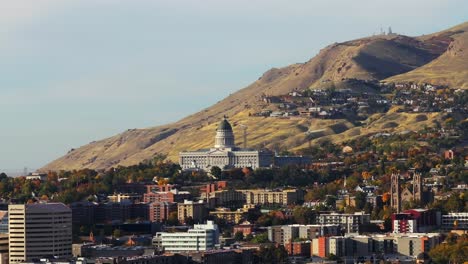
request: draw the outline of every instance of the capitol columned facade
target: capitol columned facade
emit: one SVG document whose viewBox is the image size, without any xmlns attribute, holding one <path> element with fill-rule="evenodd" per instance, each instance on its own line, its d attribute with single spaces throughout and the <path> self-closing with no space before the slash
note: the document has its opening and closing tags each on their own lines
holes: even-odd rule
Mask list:
<svg viewBox="0 0 468 264">
<path fill-rule="evenodd" d="M 194 169 L 208 170 L 212 167 L 216 166 L 222 169 L 237 168 L 250 167 L 254 169 L 261 167 L 270 167 L 273 163 L 274 154 L 272 152 L 265 150 L 243 149 L 235 146 L 235 140 L 232 127 L 225 117 L 220 123 L 216 131 L 214 148 L 194 151 L 188 151 L 180 152 L 179 157 L 179 163 L 183 170 Z"/>
</svg>

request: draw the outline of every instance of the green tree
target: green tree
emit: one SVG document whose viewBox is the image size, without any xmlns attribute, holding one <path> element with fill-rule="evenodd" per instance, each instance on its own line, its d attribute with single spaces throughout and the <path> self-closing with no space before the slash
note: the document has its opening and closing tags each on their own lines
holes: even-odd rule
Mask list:
<svg viewBox="0 0 468 264">
<path fill-rule="evenodd" d="M 231 231 L 229 230 L 225 230 L 222 234 L 223 237 L 231 237 L 232 235 Z"/>
<path fill-rule="evenodd" d="M 264 263 L 279 264 L 288 263 L 288 255 L 286 250 L 283 246 L 279 246 L 277 247 L 273 245 L 268 245 L 270 246 L 261 247 L 259 251 L 257 252 L 259 260 L 258 263 Z"/>
<path fill-rule="evenodd" d="M 218 166 L 215 166 L 211 167 L 210 171 L 211 175 L 212 175 L 217 178 L 219 178 L 221 176 L 222 172 L 221 168 L 218 167 Z"/>
<path fill-rule="evenodd" d="M 299 206 L 296 206 L 293 210 L 293 217 L 295 222 L 299 224 L 311 224 L 315 222 L 316 214 L 316 212 L 311 208 Z"/>
<path fill-rule="evenodd" d="M 355 197 L 355 205 L 356 209 L 361 210 L 363 209 L 366 203 L 366 200 L 367 194 L 363 192 L 356 192 Z"/>
<path fill-rule="evenodd" d="M 89 235 L 90 230 L 89 230 L 88 226 L 80 226 L 80 229 L 79 230 L 81 235 Z"/>
<path fill-rule="evenodd" d="M 8 179 L 8 176 L 3 172 L 1 173 L 0 174 L 0 181 L 6 179 Z"/>
<path fill-rule="evenodd" d="M 244 238 L 244 234 L 241 232 L 239 231 L 235 233 L 234 238 L 236 241 L 242 241 Z"/>
<path fill-rule="evenodd" d="M 432 259 L 434 263 L 438 264 L 447 263 L 464 263 L 468 258 L 468 235 L 462 235 L 455 240 L 455 237 L 447 237 L 446 243 L 442 243 L 432 249 L 429 254 Z"/>
<path fill-rule="evenodd" d="M 254 237 L 251 241 L 254 243 L 264 243 L 269 242 L 268 238 L 268 234 L 266 233 L 261 233 L 263 234 L 259 234 Z"/>
<path fill-rule="evenodd" d="M 119 229 L 115 229 L 112 234 L 114 238 L 118 238 L 121 237 L 121 230 Z"/>
</svg>

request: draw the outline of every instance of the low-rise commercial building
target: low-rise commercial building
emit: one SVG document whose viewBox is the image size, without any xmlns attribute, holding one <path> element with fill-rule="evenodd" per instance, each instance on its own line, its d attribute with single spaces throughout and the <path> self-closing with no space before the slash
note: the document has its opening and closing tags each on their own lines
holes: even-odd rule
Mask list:
<svg viewBox="0 0 468 264">
<path fill-rule="evenodd" d="M 141 202 L 142 200 L 142 196 L 141 194 L 133 193 L 115 193 L 117 194 L 109 195 L 108 198 L 110 202 L 119 203 L 125 200 L 128 200 L 134 202 L 132 203 Z"/>
<path fill-rule="evenodd" d="M 468 230 L 468 212 L 453 212 L 455 213 L 450 213 L 446 215 L 442 215 L 442 229 L 447 231 L 450 230 Z"/>
<path fill-rule="evenodd" d="M 409 257 L 414 259 L 421 253 L 428 252 L 440 243 L 440 234 L 436 233 L 414 233 L 410 234 L 365 235 L 352 235 L 329 237 L 321 237 L 312 239 L 311 252 L 312 255 L 323 257 L 328 257 L 333 254 L 339 257 L 358 257 L 376 255 L 399 255 Z"/>
<path fill-rule="evenodd" d="M 353 214 L 341 214 L 337 213 L 323 214 L 318 215 L 318 223 L 324 225 L 330 224 L 335 225 L 340 225 L 343 230 L 347 233 L 358 233 L 360 230 L 360 226 L 366 224 L 370 224 L 370 214 L 366 214 L 363 212 L 357 212 Z"/>
<path fill-rule="evenodd" d="M 339 257 L 345 256 L 346 252 L 345 241 L 347 240 L 341 236 L 332 236 L 330 237 L 321 237 L 312 239 L 311 244 L 311 256 L 318 256 L 323 258 L 328 257 L 332 254 Z"/>
<path fill-rule="evenodd" d="M 430 232 L 438 226 L 440 226 L 440 220 L 441 216 L 439 211 L 432 210 L 426 209 L 409 209 L 411 210 L 406 210 L 402 213 L 392 214 L 392 229 L 394 233 L 407 233 Z"/>
<path fill-rule="evenodd" d="M 242 207 L 244 208 L 240 208 L 234 211 L 233 211 L 228 208 L 217 208 L 213 211 L 209 212 L 209 215 L 216 217 L 216 218 L 225 220 L 228 223 L 233 224 L 237 224 L 245 220 L 246 220 L 247 216 L 250 212 L 256 211 L 259 209 L 255 207 L 253 207 L 253 208 L 247 205 L 246 205 Z"/>
<path fill-rule="evenodd" d="M 113 202 L 102 203 L 86 202 L 76 202 L 69 205 L 72 211 L 73 219 L 73 224 L 78 225 L 91 225 L 99 223 L 112 223 L 119 222 L 121 223 L 131 219 L 145 220 L 149 219 L 149 203 L 133 203 L 127 200 L 122 201 L 117 203 Z"/>
<path fill-rule="evenodd" d="M 153 245 L 162 247 L 163 250 L 167 252 L 176 252 L 199 251 L 204 251 L 214 249 L 219 242 L 219 231 L 218 226 L 211 221 L 207 221 L 207 224 L 202 224 L 194 225 L 194 229 L 190 229 L 186 232 L 177 232 L 173 233 L 161 232 L 157 233 L 153 241 Z"/>
<path fill-rule="evenodd" d="M 311 255 L 311 242 L 309 241 L 297 241 L 295 242 L 291 242 L 287 243 L 284 245 L 287 251 L 289 256 L 307 256 L 307 257 Z"/>
<path fill-rule="evenodd" d="M 73 256 L 76 257 L 97 258 L 104 257 L 110 257 L 117 256 L 122 257 L 139 256 L 146 255 L 155 253 L 153 248 L 147 248 L 140 246 L 115 246 L 102 244 L 98 245 L 92 244 L 73 244 Z"/>
<path fill-rule="evenodd" d="M 298 202 L 303 200 L 303 192 L 297 189 L 275 190 L 272 190 L 255 189 L 251 190 L 238 190 L 244 194 L 246 203 L 248 204 L 261 205 L 293 205 L 298 203 Z"/>
<path fill-rule="evenodd" d="M 233 234 L 235 234 L 239 232 L 243 234 L 244 236 L 244 237 L 248 235 L 253 233 L 254 227 L 254 225 L 247 221 L 246 221 L 234 226 L 233 229 Z"/>
<path fill-rule="evenodd" d="M 175 202 L 179 203 L 182 202 L 187 199 L 191 199 L 191 195 L 190 192 L 186 191 L 180 191 L 176 189 L 171 189 L 168 191 L 157 192 L 153 192 L 145 193 L 143 196 L 143 200 L 145 203 L 160 202 Z"/>
<path fill-rule="evenodd" d="M 210 208 L 219 207 L 219 206 L 233 208 L 242 206 L 246 201 L 245 196 L 242 192 L 233 190 L 217 190 L 209 192 L 202 193 L 201 198 L 206 201 Z"/>
<path fill-rule="evenodd" d="M 292 225 L 272 226 L 267 228 L 268 235 L 268 239 L 272 242 L 280 244 L 286 244 L 292 242 L 296 239 L 302 239 L 309 240 L 320 237 L 325 236 L 333 236 L 340 235 L 340 225 L 300 225 L 296 224 Z"/>
</svg>

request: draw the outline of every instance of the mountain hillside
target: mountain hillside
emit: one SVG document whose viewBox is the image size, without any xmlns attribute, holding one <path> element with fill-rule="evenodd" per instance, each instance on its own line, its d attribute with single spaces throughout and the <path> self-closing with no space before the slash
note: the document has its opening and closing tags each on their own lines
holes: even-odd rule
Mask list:
<svg viewBox="0 0 468 264">
<path fill-rule="evenodd" d="M 448 44 L 448 46 L 442 54 L 442 55 L 427 64 L 412 71 L 399 75 L 393 76 L 386 80 L 389 82 L 399 82 L 410 81 L 420 83 L 429 83 L 441 85 L 447 85 L 454 87 L 468 89 L 468 22 L 438 33 L 417 38 L 421 41 L 428 43 L 434 43 L 434 45 Z"/>
<path fill-rule="evenodd" d="M 445 79 L 448 84 L 466 87 L 468 77 L 467 71 L 467 60 L 463 61 L 466 55 L 466 24 L 435 34 L 415 38 L 398 35 L 379 35 L 330 45 L 323 49 L 309 61 L 267 71 L 256 81 L 212 106 L 172 124 L 147 129 L 132 129 L 112 137 L 90 143 L 77 149 L 73 149 L 64 156 L 44 166 L 41 171 L 85 168 L 104 169 L 120 165 L 132 165 L 160 153 L 168 154 L 169 158 L 176 161 L 178 151 L 212 147 L 215 126 L 224 114 L 230 117 L 238 143 L 242 143 L 241 129 L 237 125 L 241 123 L 248 127 L 248 147 L 266 147 L 277 150 L 294 150 L 325 138 L 337 141 L 385 129 L 386 115 L 373 117 L 375 120 L 366 127 L 358 126 L 344 119 L 334 119 L 326 120 L 302 117 L 286 118 L 269 118 L 253 117 L 248 114 L 265 107 L 261 96 L 274 96 L 285 95 L 292 91 L 301 91 L 311 88 L 344 87 L 351 81 L 359 80 L 361 84 L 352 88 L 356 90 L 377 93 L 372 85 L 366 85 L 372 81 L 386 80 L 401 82 L 407 80 L 419 81 L 432 80 L 442 83 Z M 415 125 L 412 114 L 393 113 L 391 118 L 399 121 L 398 125 L 391 128 L 395 131 L 410 129 Z M 435 114 L 418 126 L 429 125 L 440 116 Z M 444 71 L 445 67 L 452 69 L 453 63 L 461 72 Z M 316 131 L 313 138 L 306 136 L 306 131 Z"/>
</svg>

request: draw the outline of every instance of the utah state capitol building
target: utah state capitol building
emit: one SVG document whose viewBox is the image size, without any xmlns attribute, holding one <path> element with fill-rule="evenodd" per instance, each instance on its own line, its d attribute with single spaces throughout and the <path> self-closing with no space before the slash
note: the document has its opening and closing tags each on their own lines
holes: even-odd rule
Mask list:
<svg viewBox="0 0 468 264">
<path fill-rule="evenodd" d="M 196 169 L 208 170 L 212 167 L 216 166 L 222 169 L 237 168 L 250 167 L 254 169 L 261 167 L 270 167 L 273 163 L 274 156 L 273 152 L 266 150 L 258 150 L 243 148 L 239 148 L 235 146 L 235 140 L 232 127 L 225 116 L 216 130 L 215 141 L 214 148 L 208 149 L 202 149 L 195 151 L 185 151 L 179 153 L 179 163 L 183 170 Z"/>
</svg>

